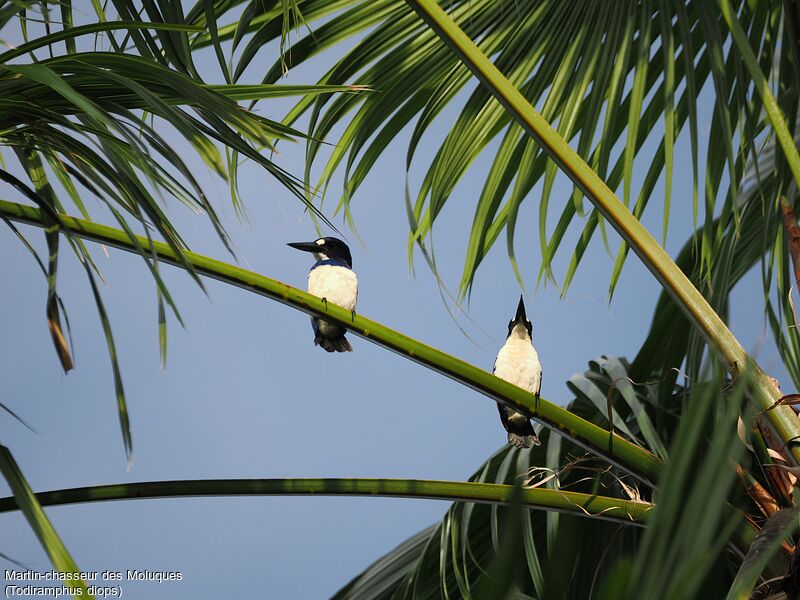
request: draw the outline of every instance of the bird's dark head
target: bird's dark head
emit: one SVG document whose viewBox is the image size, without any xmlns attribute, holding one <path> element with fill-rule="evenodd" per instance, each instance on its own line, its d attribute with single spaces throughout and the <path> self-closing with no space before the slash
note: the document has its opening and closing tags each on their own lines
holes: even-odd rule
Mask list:
<svg viewBox="0 0 800 600">
<path fill-rule="evenodd" d="M 523 339 L 531 339 L 532 335 L 532 323 L 527 318 L 523 299 L 521 295 L 514 320 L 509 321 L 508 330 L 508 338 L 512 337 L 512 335 Z"/>
<path fill-rule="evenodd" d="M 312 253 L 317 260 L 337 259 L 342 261 L 352 268 L 352 257 L 348 246 L 342 241 L 337 238 L 331 237 L 323 237 L 311 242 L 300 242 L 288 243 L 287 245 L 296 249 Z"/>
</svg>

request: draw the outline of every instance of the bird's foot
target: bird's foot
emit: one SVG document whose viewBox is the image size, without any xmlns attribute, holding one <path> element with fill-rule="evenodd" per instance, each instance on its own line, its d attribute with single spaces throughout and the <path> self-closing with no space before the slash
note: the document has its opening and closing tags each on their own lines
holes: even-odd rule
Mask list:
<svg viewBox="0 0 800 600">
<path fill-rule="evenodd" d="M 328 307 L 328 302 L 326 297 L 322 297 L 321 299 L 325 306 L 326 312 Z"/>
<path fill-rule="evenodd" d="M 355 320 L 356 314 L 355 310 L 351 310 L 351 322 Z"/>
</svg>

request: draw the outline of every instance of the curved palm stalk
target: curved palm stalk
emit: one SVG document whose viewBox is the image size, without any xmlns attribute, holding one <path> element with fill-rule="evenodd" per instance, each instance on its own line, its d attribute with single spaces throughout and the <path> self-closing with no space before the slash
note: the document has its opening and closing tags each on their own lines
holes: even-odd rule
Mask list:
<svg viewBox="0 0 800 600">
<path fill-rule="evenodd" d="M 654 483 L 662 466 L 661 461 L 648 451 L 577 416 L 543 399 L 537 403 L 533 395 L 476 367 L 384 326 L 332 304 L 324 303 L 321 299 L 283 283 L 241 268 L 194 253 L 185 251 L 182 256 L 191 266 L 194 272 L 226 282 L 268 297 L 312 315 L 324 315 L 326 319 L 337 322 L 358 336 L 396 352 L 403 356 L 438 372 L 529 415 L 549 428 L 598 454 L 649 484 Z M 180 266 L 181 262 L 174 250 L 168 245 L 95 223 L 60 215 L 59 222 L 62 233 L 95 241 L 128 251 L 152 253 L 159 261 Z M 10 220 L 42 227 L 42 212 L 30 206 L 0 201 L 0 215 Z"/>
<path fill-rule="evenodd" d="M 410 4 L 474 73 L 519 124 L 547 153 L 550 158 L 566 173 L 631 247 L 668 292 L 713 349 L 723 357 L 731 370 L 736 372 L 752 361 L 722 320 L 666 252 L 597 174 L 568 144 L 531 105 L 520 91 L 512 84 L 434 0 L 407 0 Z M 789 445 L 800 436 L 800 427 L 795 412 L 786 406 L 786 410 L 772 410 L 766 415 L 769 421 L 785 444 Z M 765 374 L 755 365 L 754 384 L 756 405 L 761 411 L 771 407 L 781 395 Z M 794 460 L 800 464 L 800 446 L 789 446 Z"/>
<path fill-rule="evenodd" d="M 236 479 L 164 481 L 117 484 L 57 490 L 37 493 L 36 498 L 41 506 L 53 506 L 91 502 L 179 497 L 250 496 L 356 496 L 431 499 L 499 505 L 511 503 L 513 485 L 467 482 L 405 479 L 373 479 L 309 478 L 305 479 Z M 527 507 L 551 511 L 555 511 L 620 523 L 643 526 L 653 505 L 648 502 L 625 500 L 603 496 L 560 490 L 525 488 L 522 492 L 522 501 Z M 0 513 L 17 510 L 21 507 L 15 497 L 0 498 Z"/>
</svg>

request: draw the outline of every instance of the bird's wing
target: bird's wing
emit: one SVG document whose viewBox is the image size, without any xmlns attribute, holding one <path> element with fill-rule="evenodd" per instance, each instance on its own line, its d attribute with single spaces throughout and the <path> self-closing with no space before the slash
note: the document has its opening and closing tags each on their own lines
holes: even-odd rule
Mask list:
<svg viewBox="0 0 800 600">
<path fill-rule="evenodd" d="M 508 409 L 501 403 L 497 401 L 497 405 L 503 427 L 508 431 Z"/>
<path fill-rule="evenodd" d="M 537 400 L 539 399 L 542 381 L 542 375 L 544 375 L 540 372 L 539 380 L 539 384 L 535 392 L 535 396 Z"/>
<path fill-rule="evenodd" d="M 321 334 L 318 322 L 316 317 L 310 317 L 311 322 L 313 331 L 315 335 L 315 336 L 319 336 Z"/>
</svg>

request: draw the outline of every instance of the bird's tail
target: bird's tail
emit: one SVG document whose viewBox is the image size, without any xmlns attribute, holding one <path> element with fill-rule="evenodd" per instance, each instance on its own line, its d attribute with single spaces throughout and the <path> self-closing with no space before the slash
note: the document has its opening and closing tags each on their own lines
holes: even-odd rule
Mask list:
<svg viewBox="0 0 800 600">
<path fill-rule="evenodd" d="M 352 348 L 349 342 L 344 335 L 334 339 L 330 339 L 318 334 L 315 336 L 314 343 L 328 352 L 352 352 Z"/>
<path fill-rule="evenodd" d="M 531 422 L 525 415 L 508 409 L 498 402 L 498 407 L 503 425 L 508 433 L 508 443 L 519 448 L 529 448 L 533 446 L 540 446 L 541 442 L 536 435 Z"/>
<path fill-rule="evenodd" d="M 346 329 L 332 322 L 323 319 L 312 317 L 311 321 L 315 336 L 314 339 L 314 344 L 319 346 L 328 352 L 351 352 L 352 348 L 345 336 Z"/>
<path fill-rule="evenodd" d="M 534 433 L 527 435 L 517 434 L 519 433 L 508 432 L 508 443 L 519 448 L 529 448 L 533 446 L 540 446 L 541 444 L 540 440 Z"/>
</svg>

